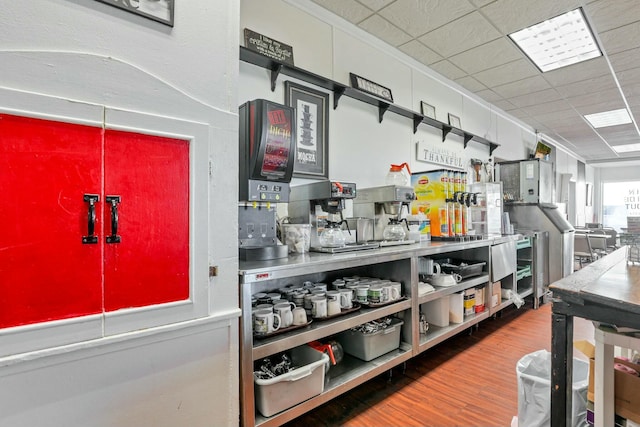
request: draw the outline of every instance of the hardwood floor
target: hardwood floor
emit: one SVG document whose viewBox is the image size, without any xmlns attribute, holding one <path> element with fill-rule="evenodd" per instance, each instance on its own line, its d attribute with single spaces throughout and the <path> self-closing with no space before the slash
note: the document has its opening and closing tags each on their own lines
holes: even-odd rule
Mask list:
<svg viewBox="0 0 640 427">
<path fill-rule="evenodd" d="M 290 422 L 285 426 L 354 426 L 439 426 L 510 426 L 512 418 L 517 415 L 517 385 L 516 364 L 524 355 L 540 349 L 550 350 L 551 305 L 547 304 L 534 311 L 530 300 L 522 309 L 508 308 L 497 318 L 483 321 L 473 333 L 463 333 L 409 360 L 403 373 L 402 365 L 394 368 L 391 376 L 381 375 Z M 575 318 L 574 339 L 593 339 L 593 329 L 590 322 Z"/>
</svg>

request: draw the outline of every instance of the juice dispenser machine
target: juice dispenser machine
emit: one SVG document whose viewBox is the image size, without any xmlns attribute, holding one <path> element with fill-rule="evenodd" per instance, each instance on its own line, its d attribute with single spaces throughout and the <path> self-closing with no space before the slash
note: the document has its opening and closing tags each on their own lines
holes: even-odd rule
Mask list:
<svg viewBox="0 0 640 427">
<path fill-rule="evenodd" d="M 288 257 L 288 245 L 279 245 L 276 233 L 276 203 L 289 201 L 289 184 L 293 173 L 294 151 L 293 146 L 295 138 L 294 131 L 295 109 L 262 99 L 257 99 L 241 105 L 239 109 L 239 204 L 238 209 L 239 231 L 239 255 L 241 260 L 265 260 Z"/>
</svg>

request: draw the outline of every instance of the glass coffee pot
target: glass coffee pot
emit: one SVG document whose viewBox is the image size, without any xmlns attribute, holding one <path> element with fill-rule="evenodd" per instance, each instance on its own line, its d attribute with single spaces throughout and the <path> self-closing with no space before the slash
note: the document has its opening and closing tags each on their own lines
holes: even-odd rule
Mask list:
<svg viewBox="0 0 640 427">
<path fill-rule="evenodd" d="M 383 239 L 386 241 L 404 241 L 406 236 L 405 227 L 407 228 L 409 227 L 402 224 L 403 220 L 406 224 L 406 219 L 399 220 L 395 218 L 390 218 L 388 223 L 385 227 L 383 231 Z"/>
<path fill-rule="evenodd" d="M 337 248 L 345 246 L 346 242 L 346 237 L 341 227 L 342 222 L 327 221 L 327 223 L 324 229 L 321 233 L 319 237 L 319 241 L 322 247 L 326 247 Z"/>
</svg>

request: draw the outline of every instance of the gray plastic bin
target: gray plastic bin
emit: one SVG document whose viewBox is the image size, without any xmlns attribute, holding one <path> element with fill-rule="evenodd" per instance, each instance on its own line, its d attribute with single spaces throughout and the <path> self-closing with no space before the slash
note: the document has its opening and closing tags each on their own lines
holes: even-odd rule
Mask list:
<svg viewBox="0 0 640 427">
<path fill-rule="evenodd" d="M 516 367 L 518 387 L 518 426 L 523 427 L 545 427 L 550 425 L 551 375 L 551 353 L 545 350 L 540 350 L 526 355 L 519 360 Z M 572 404 L 572 426 L 577 427 L 589 426 L 586 418 L 587 408 L 587 395 L 589 371 L 589 363 L 579 359 L 573 359 Z"/>
<path fill-rule="evenodd" d="M 389 326 L 374 333 L 367 334 L 354 330 L 348 330 L 338 334 L 337 339 L 343 347 L 345 353 L 349 354 L 365 361 L 369 361 L 394 350 L 399 348 L 401 328 L 404 322 L 403 320 L 394 318 Z"/>
</svg>

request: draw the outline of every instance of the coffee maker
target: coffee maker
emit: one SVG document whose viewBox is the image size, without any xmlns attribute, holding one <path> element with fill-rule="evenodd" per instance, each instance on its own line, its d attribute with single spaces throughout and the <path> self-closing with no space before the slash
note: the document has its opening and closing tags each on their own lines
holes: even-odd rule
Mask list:
<svg viewBox="0 0 640 427">
<path fill-rule="evenodd" d="M 380 246 L 389 246 L 415 243 L 415 241 L 406 239 L 409 229 L 403 213 L 408 214 L 410 204 L 415 198 L 415 193 L 413 188 L 409 186 L 387 185 L 383 186 L 360 189 L 353 205 L 354 216 L 372 218 L 374 219 L 374 240 L 379 242 Z"/>
<path fill-rule="evenodd" d="M 289 185 L 293 171 L 295 137 L 294 132 L 295 112 L 293 108 L 262 99 L 257 99 L 243 104 L 239 109 L 239 194 L 238 215 L 239 227 L 238 231 L 239 257 L 243 260 L 267 260 L 288 257 L 288 246 L 279 244 L 276 233 L 276 203 L 289 201 Z"/>
<path fill-rule="evenodd" d="M 342 224 L 344 220 L 342 213 L 345 207 L 345 200 L 356 198 L 356 184 L 352 183 L 324 180 L 298 186 L 292 187 L 289 199 L 288 209 L 290 222 L 300 224 L 311 224 L 310 251 L 335 253 L 366 249 L 378 248 L 377 244 L 371 243 L 330 245 L 326 238 L 329 233 L 353 233 L 349 229 L 342 231 Z"/>
</svg>

